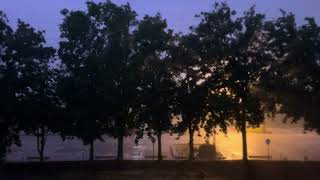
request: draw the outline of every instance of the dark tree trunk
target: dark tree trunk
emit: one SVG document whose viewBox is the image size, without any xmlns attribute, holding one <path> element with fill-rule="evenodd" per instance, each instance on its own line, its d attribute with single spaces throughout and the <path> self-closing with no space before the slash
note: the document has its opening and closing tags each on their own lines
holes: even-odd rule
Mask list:
<svg viewBox="0 0 320 180">
<path fill-rule="evenodd" d="M 37 150 L 39 155 L 39 159 L 41 163 L 42 162 L 45 160 L 44 157 L 44 152 L 46 140 L 46 134 L 45 129 L 43 126 L 40 131 L 39 129 L 36 136 L 37 136 Z"/>
<path fill-rule="evenodd" d="M 189 129 L 189 151 L 190 149 L 189 154 L 189 158 L 187 159 L 192 160 L 194 160 L 194 144 L 193 140 L 194 142 L 193 138 L 194 134 L 194 130 L 191 129 L 191 126 Z"/>
<path fill-rule="evenodd" d="M 162 156 L 162 150 L 161 139 L 161 135 L 162 135 L 160 130 L 157 134 L 158 148 L 158 160 L 162 160 L 163 159 Z"/>
<path fill-rule="evenodd" d="M 94 140 L 91 140 L 90 143 L 90 151 L 89 160 L 92 161 L 94 160 Z"/>
<path fill-rule="evenodd" d="M 41 162 L 45 161 L 44 160 L 44 146 L 43 139 L 42 135 L 38 134 L 40 135 L 37 135 L 37 149 L 39 156 L 40 163 Z"/>
<path fill-rule="evenodd" d="M 243 118 L 241 121 L 242 124 L 241 125 L 242 141 L 243 155 L 243 161 L 247 162 L 246 161 L 248 160 L 247 153 L 247 141 L 246 132 L 247 134 L 246 129 L 246 122 Z"/>
<path fill-rule="evenodd" d="M 118 149 L 117 156 L 117 160 L 123 160 L 123 141 L 124 137 L 120 135 L 118 138 Z"/>
</svg>

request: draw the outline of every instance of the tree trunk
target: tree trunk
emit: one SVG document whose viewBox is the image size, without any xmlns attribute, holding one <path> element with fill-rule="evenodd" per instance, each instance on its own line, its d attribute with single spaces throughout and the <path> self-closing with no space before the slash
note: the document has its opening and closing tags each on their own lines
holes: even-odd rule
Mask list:
<svg viewBox="0 0 320 180">
<path fill-rule="evenodd" d="M 117 156 L 117 160 L 123 160 L 123 141 L 124 137 L 120 135 L 118 138 L 118 149 Z"/>
<path fill-rule="evenodd" d="M 157 134 L 158 148 L 158 160 L 162 160 L 162 150 L 161 139 L 161 135 L 162 135 L 160 130 Z"/>
<path fill-rule="evenodd" d="M 42 162 L 44 161 L 44 151 L 43 138 L 41 136 L 43 135 L 37 135 L 37 149 L 39 156 L 39 161 Z"/>
<path fill-rule="evenodd" d="M 246 132 L 247 134 L 246 129 L 246 122 L 243 118 L 241 123 L 242 142 L 243 154 L 243 161 L 247 162 L 246 161 L 248 160 L 247 153 L 247 141 Z"/>
<path fill-rule="evenodd" d="M 46 133 L 44 127 L 42 127 L 40 131 L 39 129 L 37 132 L 37 149 L 39 156 L 39 161 L 42 162 L 45 160 L 44 157 L 44 152 L 46 140 Z"/>
<path fill-rule="evenodd" d="M 92 139 L 90 142 L 90 151 L 89 160 L 92 161 L 94 160 L 94 142 Z"/>
<path fill-rule="evenodd" d="M 189 153 L 189 158 L 187 159 L 191 160 L 194 160 L 194 143 L 193 143 L 194 129 L 193 131 L 190 127 L 189 130 L 189 148 L 190 152 Z"/>
</svg>

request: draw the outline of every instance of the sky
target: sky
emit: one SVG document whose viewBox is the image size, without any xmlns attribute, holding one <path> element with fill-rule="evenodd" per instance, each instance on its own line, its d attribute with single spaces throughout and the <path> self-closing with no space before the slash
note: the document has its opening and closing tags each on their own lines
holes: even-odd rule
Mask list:
<svg viewBox="0 0 320 180">
<path fill-rule="evenodd" d="M 85 10 L 85 2 L 88 0 L 0 0 L 0 10 L 6 13 L 12 26 L 15 27 L 17 19 L 19 18 L 31 24 L 31 25 L 39 30 L 45 30 L 46 32 L 45 36 L 49 45 L 56 46 L 58 45 L 59 37 L 59 25 L 62 21 L 62 16 L 59 12 L 65 8 L 73 10 Z M 129 2 L 132 7 L 138 14 L 140 19 L 145 14 L 153 15 L 159 12 L 167 19 L 169 27 L 176 32 L 188 32 L 188 28 L 192 25 L 196 25 L 200 20 L 193 16 L 203 11 L 208 11 L 211 9 L 214 2 L 221 2 L 221 0 L 140 0 L 114 0 L 112 1 L 118 4 Z M 266 13 L 268 18 L 274 18 L 280 15 L 279 8 L 296 14 L 297 20 L 300 25 L 303 21 L 304 17 L 308 16 L 315 17 L 318 23 L 320 20 L 320 13 L 319 9 L 320 5 L 320 0 L 226 0 L 234 10 L 241 14 L 246 10 L 253 5 L 256 5 L 256 9 L 260 12 Z M 94 2 L 98 2 L 98 0 L 93 0 Z"/>
</svg>

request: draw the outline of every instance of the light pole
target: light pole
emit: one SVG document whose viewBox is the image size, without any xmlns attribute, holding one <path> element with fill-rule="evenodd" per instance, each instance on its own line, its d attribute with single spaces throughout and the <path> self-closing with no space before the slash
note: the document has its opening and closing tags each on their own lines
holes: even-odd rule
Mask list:
<svg viewBox="0 0 320 180">
<path fill-rule="evenodd" d="M 270 160 L 270 153 L 269 148 L 271 141 L 268 137 L 266 140 L 267 149 L 268 153 L 268 160 Z"/>
</svg>

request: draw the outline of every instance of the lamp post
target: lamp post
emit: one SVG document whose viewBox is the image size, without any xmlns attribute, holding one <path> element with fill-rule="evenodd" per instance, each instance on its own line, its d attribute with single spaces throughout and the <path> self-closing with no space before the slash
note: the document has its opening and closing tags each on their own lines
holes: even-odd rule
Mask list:
<svg viewBox="0 0 320 180">
<path fill-rule="evenodd" d="M 266 140 L 267 149 L 268 153 L 268 160 L 270 160 L 270 153 L 269 148 L 271 141 L 268 137 Z"/>
</svg>

